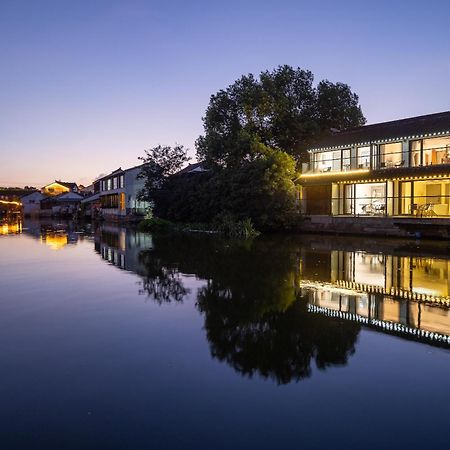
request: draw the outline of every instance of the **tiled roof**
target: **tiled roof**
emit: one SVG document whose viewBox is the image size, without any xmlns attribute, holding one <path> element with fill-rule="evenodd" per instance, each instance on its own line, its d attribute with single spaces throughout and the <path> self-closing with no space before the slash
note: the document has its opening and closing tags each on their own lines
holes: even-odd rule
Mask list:
<svg viewBox="0 0 450 450">
<path fill-rule="evenodd" d="M 386 122 L 363 126 L 336 133 L 320 140 L 314 147 L 316 149 L 366 143 L 377 141 L 391 140 L 415 136 L 420 136 L 429 135 L 435 133 L 441 133 L 450 132 L 450 111 Z"/>
<path fill-rule="evenodd" d="M 194 173 L 203 172 L 207 170 L 203 168 L 203 163 L 199 162 L 198 163 L 190 164 L 186 167 L 177 172 L 176 175 L 178 175 L 190 173 Z"/>
<path fill-rule="evenodd" d="M 53 183 L 57 183 L 65 187 L 66 187 L 71 190 L 76 189 L 78 189 L 78 187 L 76 183 L 72 182 L 66 182 L 58 180 L 54 180 L 56 181 Z M 51 184 L 53 184 L 52 182 Z"/>
</svg>

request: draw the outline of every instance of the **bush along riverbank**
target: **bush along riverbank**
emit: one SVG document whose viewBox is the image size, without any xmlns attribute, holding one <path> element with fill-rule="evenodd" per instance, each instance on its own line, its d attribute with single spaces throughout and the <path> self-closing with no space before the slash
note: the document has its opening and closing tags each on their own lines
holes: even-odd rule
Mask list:
<svg viewBox="0 0 450 450">
<path fill-rule="evenodd" d="M 138 226 L 138 230 L 145 232 L 152 232 L 156 233 L 169 232 L 208 233 L 233 238 L 248 239 L 261 234 L 254 226 L 250 218 L 239 220 L 229 214 L 216 217 L 212 224 L 204 223 L 176 223 L 163 219 L 155 217 L 147 218 L 141 221 Z"/>
</svg>

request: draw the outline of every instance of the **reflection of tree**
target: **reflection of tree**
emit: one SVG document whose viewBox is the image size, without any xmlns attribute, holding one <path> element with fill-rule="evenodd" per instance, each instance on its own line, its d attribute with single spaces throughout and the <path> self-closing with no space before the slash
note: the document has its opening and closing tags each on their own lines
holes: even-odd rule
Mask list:
<svg viewBox="0 0 450 450">
<path fill-rule="evenodd" d="M 360 328 L 359 324 L 308 313 L 306 309 L 306 302 L 298 298 L 296 286 L 299 264 L 297 251 L 290 241 L 277 238 L 262 238 L 249 242 L 229 242 L 214 238 L 182 236 L 154 237 L 154 248 L 139 255 L 147 271 L 143 279 L 143 289 L 159 303 L 167 301 L 181 301 L 187 292 L 183 285 L 180 273 L 192 274 L 209 281 L 198 292 L 197 307 L 204 317 L 206 334 L 209 342 L 212 356 L 231 365 L 237 372 L 249 376 L 259 375 L 284 383 L 310 376 L 313 362 L 322 370 L 334 365 L 345 365 L 353 352 Z"/>
<path fill-rule="evenodd" d="M 314 360 L 318 368 L 323 369 L 335 365 L 345 365 L 350 355 L 354 353 L 356 340 L 361 326 L 355 323 L 342 321 L 308 313 L 305 300 L 297 299 L 285 309 L 268 311 L 260 315 L 256 313 L 254 317 L 242 317 L 240 309 L 247 307 L 231 297 L 229 291 L 218 291 L 210 284 L 199 292 L 198 307 L 205 316 L 205 328 L 213 357 L 226 362 L 240 373 L 251 377 L 256 374 L 273 379 L 281 384 L 311 376 L 311 364 Z"/>
<path fill-rule="evenodd" d="M 189 289 L 184 287 L 182 278 L 176 267 L 167 267 L 163 265 L 160 259 L 154 256 L 152 250 L 142 252 L 139 256 L 140 261 L 145 268 L 146 273 L 141 275 L 142 280 L 141 284 L 142 288 L 139 293 L 145 293 L 159 304 L 171 302 L 182 302 L 185 296 L 189 293 Z"/>
</svg>

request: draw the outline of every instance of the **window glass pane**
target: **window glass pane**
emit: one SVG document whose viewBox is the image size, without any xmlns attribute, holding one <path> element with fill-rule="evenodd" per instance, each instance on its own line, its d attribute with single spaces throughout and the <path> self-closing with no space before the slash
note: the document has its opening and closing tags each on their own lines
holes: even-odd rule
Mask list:
<svg viewBox="0 0 450 450">
<path fill-rule="evenodd" d="M 358 147 L 357 150 L 357 168 L 361 169 L 370 167 L 370 146 L 366 146 L 364 147 Z"/>
<path fill-rule="evenodd" d="M 353 214 L 354 212 L 354 197 L 353 199 L 354 185 L 352 184 L 347 184 L 345 185 L 344 186 L 344 214 Z"/>
<path fill-rule="evenodd" d="M 414 166 L 420 166 L 421 164 L 421 140 L 416 140 L 418 141 L 413 141 L 410 143 L 411 155 L 411 165 Z"/>
<path fill-rule="evenodd" d="M 362 184 L 356 184 L 355 195 L 355 213 L 359 215 L 384 215 L 386 210 L 386 183 L 366 183 Z"/>
<path fill-rule="evenodd" d="M 450 163 L 450 137 L 443 137 L 441 138 L 432 138 L 423 140 L 423 164 L 426 165 L 442 164 L 446 164 Z"/>
<path fill-rule="evenodd" d="M 320 172 L 328 172 L 332 170 L 333 164 L 333 152 L 329 151 L 331 152 L 321 152 L 316 154 L 315 157 L 315 171 Z"/>
<path fill-rule="evenodd" d="M 350 149 L 345 149 L 343 150 L 342 151 L 342 170 L 346 171 L 351 169 L 351 154 Z"/>
<path fill-rule="evenodd" d="M 412 202 L 412 182 L 402 182 L 400 186 L 401 204 L 401 214 L 415 214 L 417 207 L 417 205 Z"/>
<path fill-rule="evenodd" d="M 429 217 L 448 216 L 450 212 L 450 204 L 449 200 L 450 188 L 450 180 L 446 179 L 437 181 L 431 180 L 414 182 L 414 193 L 415 215 L 422 217 Z"/>
<path fill-rule="evenodd" d="M 403 166 L 404 164 L 402 152 L 402 142 L 397 143 L 385 144 L 380 145 L 380 167 L 396 167 Z"/>
</svg>

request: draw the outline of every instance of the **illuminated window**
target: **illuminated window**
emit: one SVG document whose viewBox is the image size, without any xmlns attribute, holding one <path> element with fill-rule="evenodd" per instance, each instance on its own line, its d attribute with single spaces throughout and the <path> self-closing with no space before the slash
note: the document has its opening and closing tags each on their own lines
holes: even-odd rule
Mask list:
<svg viewBox="0 0 450 450">
<path fill-rule="evenodd" d="M 313 156 L 313 168 L 314 172 L 328 172 L 346 170 L 350 170 L 351 166 L 350 161 L 350 149 L 343 150 L 339 150 L 315 153 Z"/>
<path fill-rule="evenodd" d="M 125 197 L 125 193 L 120 193 L 119 196 L 119 209 L 123 211 L 125 210 L 125 203 L 126 199 Z"/>
<path fill-rule="evenodd" d="M 395 142 L 397 143 L 383 144 L 379 146 L 380 150 L 380 167 L 384 168 L 395 167 L 401 167 L 406 163 L 403 159 L 402 146 L 402 142 Z"/>
<path fill-rule="evenodd" d="M 418 166 L 422 165 L 422 141 L 420 140 L 415 140 L 417 141 L 412 141 L 410 142 L 411 162 L 411 166 Z"/>
<path fill-rule="evenodd" d="M 386 183 L 364 183 L 362 184 L 350 184 L 344 185 L 344 214 L 368 215 L 373 216 L 386 215 Z"/>
<path fill-rule="evenodd" d="M 450 163 L 450 137 L 443 137 L 440 138 L 423 139 L 422 162 L 423 165 L 448 164 Z"/>
<path fill-rule="evenodd" d="M 370 168 L 370 146 L 365 146 L 363 147 L 358 147 L 357 150 L 357 168 L 362 169 Z"/>
</svg>

